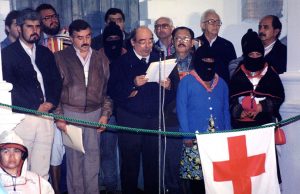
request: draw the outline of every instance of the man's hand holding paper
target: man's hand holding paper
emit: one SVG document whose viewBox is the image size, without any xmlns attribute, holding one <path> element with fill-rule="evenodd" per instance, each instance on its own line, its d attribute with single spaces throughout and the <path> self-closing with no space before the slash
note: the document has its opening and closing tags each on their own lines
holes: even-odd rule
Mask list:
<svg viewBox="0 0 300 194">
<path fill-rule="evenodd" d="M 174 68 L 176 64 L 176 62 L 175 64 L 176 59 L 169 59 L 167 60 L 161 61 L 161 65 L 159 65 L 159 62 L 152 62 L 148 68 L 146 72 L 146 74 L 145 78 L 149 79 L 148 80 L 148 82 L 155 82 L 159 83 L 161 81 L 167 81 L 168 77 Z M 161 67 L 161 80 L 159 80 L 159 70 Z M 163 84 L 162 86 L 164 86 Z"/>
</svg>

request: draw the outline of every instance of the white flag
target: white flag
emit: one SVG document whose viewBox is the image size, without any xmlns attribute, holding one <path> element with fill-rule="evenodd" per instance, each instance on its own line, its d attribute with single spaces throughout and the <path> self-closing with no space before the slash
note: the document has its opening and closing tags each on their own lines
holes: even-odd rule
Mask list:
<svg viewBox="0 0 300 194">
<path fill-rule="evenodd" d="M 206 194 L 280 194 L 280 190 L 277 177 L 277 173 L 274 138 L 274 127 L 236 132 L 217 133 L 213 134 L 197 135 L 197 139 L 204 177 Z"/>
</svg>

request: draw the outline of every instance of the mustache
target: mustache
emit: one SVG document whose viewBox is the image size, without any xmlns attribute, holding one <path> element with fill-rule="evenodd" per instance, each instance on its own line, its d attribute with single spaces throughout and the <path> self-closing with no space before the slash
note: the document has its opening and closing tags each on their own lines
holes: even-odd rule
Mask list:
<svg viewBox="0 0 300 194">
<path fill-rule="evenodd" d="M 90 44 L 82 44 L 81 47 L 85 47 L 90 46 Z"/>
<path fill-rule="evenodd" d="M 177 45 L 179 46 L 178 47 L 182 46 L 186 47 L 186 45 L 182 43 L 181 43 Z"/>
<path fill-rule="evenodd" d="M 51 24 L 50 22 L 50 27 L 54 26 L 58 26 L 58 22 L 52 22 Z"/>
<path fill-rule="evenodd" d="M 263 33 L 259 33 L 259 37 L 264 36 L 265 36 L 267 35 Z"/>
<path fill-rule="evenodd" d="M 30 38 L 35 36 L 39 37 L 39 34 L 35 33 L 31 35 L 30 34 Z"/>
</svg>

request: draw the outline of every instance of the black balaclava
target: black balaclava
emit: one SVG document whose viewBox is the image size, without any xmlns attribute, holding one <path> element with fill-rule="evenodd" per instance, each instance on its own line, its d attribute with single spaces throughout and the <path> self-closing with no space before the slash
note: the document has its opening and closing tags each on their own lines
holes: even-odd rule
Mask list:
<svg viewBox="0 0 300 194">
<path fill-rule="evenodd" d="M 209 58 L 214 60 L 215 61 L 215 57 L 213 51 L 210 46 L 206 45 L 203 45 L 197 49 L 193 57 L 193 62 L 194 68 L 197 73 L 203 81 L 211 81 L 214 77 L 216 71 L 215 66 L 215 62 L 207 62 L 203 61 L 204 58 Z"/>
<path fill-rule="evenodd" d="M 247 33 L 242 37 L 242 48 L 244 59 L 244 65 L 246 69 L 252 72 L 255 72 L 263 69 L 265 63 L 264 56 L 264 47 L 257 33 L 252 30 L 253 29 L 248 29 Z M 257 58 L 253 58 L 248 56 L 249 52 L 250 54 L 252 52 L 258 52 L 262 54 L 262 56 Z"/>
<path fill-rule="evenodd" d="M 105 28 L 103 32 L 103 43 L 104 51 L 109 60 L 111 61 L 121 56 L 123 41 L 123 34 L 119 26 L 114 22 L 110 22 Z M 117 40 L 107 40 L 108 36 L 109 38 L 111 36 L 117 36 L 120 38 Z"/>
</svg>

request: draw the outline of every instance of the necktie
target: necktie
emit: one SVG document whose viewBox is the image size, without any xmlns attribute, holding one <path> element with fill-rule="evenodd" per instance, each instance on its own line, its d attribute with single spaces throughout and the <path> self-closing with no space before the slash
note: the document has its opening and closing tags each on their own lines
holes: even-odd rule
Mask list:
<svg viewBox="0 0 300 194">
<path fill-rule="evenodd" d="M 146 58 L 141 58 L 142 63 L 146 64 L 147 62 L 146 63 Z"/>
</svg>

